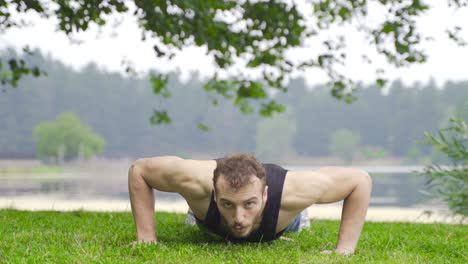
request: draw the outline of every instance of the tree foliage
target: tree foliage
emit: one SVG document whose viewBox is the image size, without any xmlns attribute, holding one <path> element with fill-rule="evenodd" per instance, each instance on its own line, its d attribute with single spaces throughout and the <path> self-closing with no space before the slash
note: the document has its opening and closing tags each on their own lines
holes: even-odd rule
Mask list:
<svg viewBox="0 0 468 264">
<path fill-rule="evenodd" d="M 91 128 L 81 122 L 81 121 L 77 115 L 73 113 L 61 113 L 54 122 L 44 122 L 37 125 L 34 129 L 34 136 L 37 142 L 37 152 L 40 159 L 44 160 L 48 160 L 51 158 L 58 160 L 62 159 L 69 160 L 77 158 L 81 156 L 83 158 L 88 158 L 95 154 L 102 153 L 105 144 L 105 140 L 93 132 Z"/>
<path fill-rule="evenodd" d="M 131 1 L 117 0 L 33 0 L 29 1 L 11 0 L 0 0 L 0 33 L 12 28 L 19 28 L 28 24 L 16 16 L 33 12 L 47 18 L 56 18 L 58 30 L 72 38 L 77 33 L 88 30 L 93 26 L 101 27 L 107 24 L 116 16 L 130 13 L 138 20 L 142 40 L 153 43 L 155 55 L 160 58 L 172 59 L 177 51 L 192 46 L 204 47 L 208 56 L 213 59 L 217 67 L 216 73 L 204 86 L 216 105 L 220 97 L 228 98 L 244 113 L 258 112 L 262 117 L 284 111 L 284 106 L 280 104 L 267 92 L 271 89 L 287 92 L 287 83 L 294 71 L 302 71 L 312 68 L 322 69 L 328 76 L 332 95 L 347 102 L 355 100 L 356 85 L 351 77 L 339 70 L 346 62 L 346 38 L 330 30 L 338 26 L 355 27 L 367 36 L 370 45 L 391 64 L 398 67 L 425 62 L 427 56 L 419 45 L 427 39 L 418 32 L 416 19 L 432 7 L 422 0 L 380 0 L 376 1 L 358 0 L 328 0 L 304 1 L 301 5 L 294 2 L 277 0 L 265 1 L 246 1 L 138 0 Z M 25 75 L 30 74 L 37 76 L 44 74 L 39 68 L 14 59 L 0 61 L 0 80 L 3 85 L 17 86 L 17 82 Z M 303 46 L 307 39 L 313 40 L 324 49 L 301 61 L 291 61 L 286 55 L 286 51 Z M 172 94 L 167 87 L 167 75 L 158 75 L 151 78 L 155 93 L 167 97 Z M 245 67 L 261 71 L 261 78 L 254 78 L 243 72 L 236 72 L 232 75 L 227 74 L 244 61 Z M 151 123 L 169 123 L 171 119 L 165 109 L 155 109 Z M 461 46 L 467 44 L 460 36 L 461 27 L 457 25 L 447 31 L 447 36 Z M 372 9 L 381 12 L 382 21 L 371 23 L 367 19 Z M 467 6 L 467 0 L 448 0 L 448 5 L 455 9 Z M 376 69 L 377 75 L 376 83 L 383 87 L 387 81 L 382 69 Z M 330 37 L 323 39 L 318 37 L 320 32 L 326 32 Z M 261 104 L 252 104 L 258 100 Z"/>
<path fill-rule="evenodd" d="M 102 72 L 92 63 L 79 72 L 47 56 L 39 57 L 32 62 L 48 66 L 49 78 L 36 78 L 28 77 L 22 80 L 20 89 L 6 91 L 0 97 L 0 148 L 1 152 L 34 153 L 36 148 L 32 138 L 32 127 L 44 120 L 54 120 L 60 112 L 73 111 L 107 141 L 104 156 L 110 158 L 132 158 L 154 155 L 178 155 L 186 157 L 219 157 L 228 152 L 244 151 L 255 152 L 257 144 L 255 134 L 261 132 L 257 124 L 271 119 L 262 119 L 255 116 L 245 116 L 221 100 L 217 108 L 211 108 L 204 92 L 202 81 L 195 75 L 187 81 L 179 81 L 176 74 L 169 76 L 172 98 L 162 102 L 175 119 L 169 126 L 151 126 L 147 119 L 155 102 L 147 79 L 126 78 L 118 74 Z M 287 114 L 276 116 L 272 119 L 297 120 L 291 149 L 300 156 L 313 161 L 316 157 L 328 155 L 329 135 L 341 128 L 346 128 L 360 133 L 362 146 L 380 146 L 388 151 L 390 158 L 394 156 L 401 157 L 406 154 L 413 142 L 422 137 L 421 131 L 436 132 L 450 115 L 460 114 L 464 120 L 468 120 L 468 108 L 466 102 L 468 95 L 468 81 L 447 82 L 439 87 L 431 82 L 408 85 L 396 80 L 386 96 L 382 96 L 381 91 L 370 86 L 363 86 L 357 93 L 359 100 L 351 105 L 345 105 L 329 96 L 327 89 L 320 86 L 308 87 L 303 78 L 290 81 L 288 94 L 279 94 L 276 99 L 293 111 L 291 118 Z M 204 133 L 196 128 L 196 123 L 210 121 L 210 132 Z M 287 160 L 281 161 L 278 152 L 269 153 L 268 160 L 288 164 Z M 270 142 L 281 140 L 283 134 L 269 131 Z M 422 156 L 427 156 L 432 146 L 422 146 L 417 147 Z M 408 188 L 415 187 L 408 183 Z M 37 50 L 36 55 L 42 54 Z"/>
<path fill-rule="evenodd" d="M 440 130 L 436 136 L 426 132 L 426 140 L 436 148 L 448 156 L 452 162 L 449 166 L 441 166 L 436 164 L 428 165 L 425 169 L 424 174 L 430 176 L 427 183 L 435 197 L 440 198 L 446 203 L 452 212 L 466 216 L 468 216 L 468 123 L 462 119 L 451 119 L 449 127 Z"/>
<path fill-rule="evenodd" d="M 441 86 L 434 85 L 430 82 L 408 85 L 398 81 L 392 82 L 388 95 L 384 96 L 374 86 L 362 85 L 357 94 L 359 100 L 351 105 L 347 105 L 329 96 L 329 90 L 322 86 L 307 87 L 304 78 L 294 79 L 289 83 L 289 92 L 275 97 L 279 103 L 287 105 L 288 112 L 268 118 L 262 118 L 256 115 L 245 116 L 223 99 L 216 108 L 210 106 L 210 98 L 206 96 L 203 86 L 204 81 L 194 75 L 188 81 L 179 80 L 176 73 L 170 74 L 169 83 L 172 94 L 171 98 L 165 99 L 155 98 L 148 86 L 148 79 L 130 78 L 114 73 L 101 72 L 96 65 L 91 64 L 79 71 L 46 57 L 41 57 L 39 50 L 32 62 L 42 65 L 50 73 L 47 78 L 28 77 L 21 81 L 21 88 L 14 90 L 9 89 L 0 95 L 0 152 L 36 153 L 36 145 L 32 138 L 34 126 L 45 120 L 54 120 L 61 112 L 74 112 L 107 141 L 105 156 L 111 158 L 182 154 L 188 157 L 201 153 L 211 157 L 228 152 L 255 152 L 257 144 L 255 135 L 260 131 L 257 125 L 262 120 L 276 122 L 286 118 L 295 129 L 290 148 L 301 157 L 329 156 L 329 135 L 343 127 L 361 134 L 361 150 L 367 146 L 386 149 L 389 158 L 405 156 L 414 142 L 424 137 L 422 131 L 436 132 L 447 125 L 449 115 L 459 115 L 467 121 L 468 109 L 465 103 L 468 97 L 468 81 L 448 82 Z M 152 126 L 148 120 L 155 105 L 167 109 L 174 121 L 170 125 Z M 433 146 L 417 145 L 420 155 L 418 160 L 427 160 Z M 284 131 L 280 133 L 268 133 L 269 141 L 278 141 Z M 196 127 L 200 123 L 209 123 L 210 130 L 205 132 Z M 274 158 L 279 162 L 279 157 Z"/>
</svg>

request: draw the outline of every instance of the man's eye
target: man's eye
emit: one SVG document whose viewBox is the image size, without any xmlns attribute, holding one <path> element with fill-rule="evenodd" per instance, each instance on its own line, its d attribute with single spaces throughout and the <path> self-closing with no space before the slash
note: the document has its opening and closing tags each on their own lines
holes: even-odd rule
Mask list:
<svg viewBox="0 0 468 264">
<path fill-rule="evenodd" d="M 232 204 L 230 203 L 223 203 L 223 205 L 222 203 L 223 207 L 227 208 L 231 208 L 232 206 Z"/>
<path fill-rule="evenodd" d="M 255 204 L 255 202 L 248 202 L 244 205 L 248 208 L 250 208 L 254 206 Z"/>
</svg>

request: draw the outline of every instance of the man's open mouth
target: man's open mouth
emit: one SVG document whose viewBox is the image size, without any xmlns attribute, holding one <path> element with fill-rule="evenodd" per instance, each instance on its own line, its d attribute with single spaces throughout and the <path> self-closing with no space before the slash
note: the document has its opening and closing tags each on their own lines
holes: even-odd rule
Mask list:
<svg viewBox="0 0 468 264">
<path fill-rule="evenodd" d="M 241 232 L 245 230 L 247 228 L 244 226 L 234 226 L 234 230 L 237 232 Z"/>
</svg>

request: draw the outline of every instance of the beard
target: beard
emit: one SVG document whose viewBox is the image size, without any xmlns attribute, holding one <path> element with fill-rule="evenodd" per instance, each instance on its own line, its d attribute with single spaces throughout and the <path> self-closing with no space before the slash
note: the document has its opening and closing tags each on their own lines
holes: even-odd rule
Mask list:
<svg viewBox="0 0 468 264">
<path fill-rule="evenodd" d="M 238 238 L 243 238 L 247 237 L 256 231 L 257 231 L 261 224 L 263 216 L 264 207 L 262 204 L 262 209 L 255 217 L 251 225 L 247 226 L 250 228 L 245 234 L 240 235 L 233 230 L 234 229 L 234 225 L 230 225 L 226 219 L 221 215 L 221 219 L 222 225 L 228 232 L 231 236 Z"/>
</svg>

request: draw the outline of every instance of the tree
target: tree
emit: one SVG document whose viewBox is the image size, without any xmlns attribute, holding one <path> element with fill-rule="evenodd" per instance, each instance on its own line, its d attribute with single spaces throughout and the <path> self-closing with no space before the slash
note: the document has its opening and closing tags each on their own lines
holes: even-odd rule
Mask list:
<svg viewBox="0 0 468 264">
<path fill-rule="evenodd" d="M 334 155 L 338 156 L 344 160 L 348 163 L 352 161 L 354 156 L 357 152 L 357 150 L 360 146 L 361 139 L 359 133 L 357 133 L 348 129 L 339 129 L 332 134 L 330 138 L 330 153 Z"/>
<path fill-rule="evenodd" d="M 80 157 L 88 158 L 95 154 L 102 153 L 105 143 L 104 139 L 94 133 L 91 128 L 81 122 L 78 116 L 73 113 L 63 113 L 58 116 L 55 122 L 45 122 L 41 123 L 34 128 L 34 136 L 37 142 L 37 151 L 40 159 L 45 160 L 52 158 L 58 161 L 65 159 L 65 160 L 69 160 Z"/>
<path fill-rule="evenodd" d="M 442 166 L 435 164 L 425 166 L 423 174 L 429 177 L 427 184 L 433 196 L 441 199 L 446 202 L 449 208 L 453 213 L 468 216 L 468 124 L 464 119 L 450 119 L 450 126 L 439 131 L 437 137 L 426 132 L 426 140 L 440 151 L 447 155 L 451 159 L 451 164 L 447 166 Z"/>
<path fill-rule="evenodd" d="M 3 0 L 0 4 L 0 33 L 12 28 L 20 28 L 27 24 L 20 15 L 36 13 L 42 17 L 55 18 L 57 22 L 57 29 L 72 38 L 76 33 L 88 30 L 93 27 L 102 27 L 120 15 L 131 14 L 137 19 L 143 41 L 153 41 L 155 54 L 160 58 L 172 59 L 178 51 L 190 46 L 204 47 L 217 66 L 217 71 L 204 87 L 216 104 L 219 97 L 229 98 L 244 113 L 253 113 L 256 109 L 261 116 L 268 116 L 285 110 L 284 106 L 276 102 L 267 90 L 287 91 L 286 84 L 294 72 L 314 68 L 322 69 L 328 76 L 332 95 L 349 103 L 355 100 L 354 92 L 357 88 L 352 78 L 340 71 L 340 67 L 346 64 L 345 37 L 333 31 L 334 27 L 345 26 L 354 27 L 364 33 L 369 39 L 369 46 L 373 48 L 391 64 L 398 67 L 425 62 L 427 56 L 419 45 L 427 39 L 418 32 L 416 19 L 432 7 L 420 0 L 381 0 L 377 1 L 357 0 L 327 0 L 305 1 L 298 4 L 294 1 L 212 1 L 136 0 L 132 1 L 116 0 L 33 0 L 29 1 Z M 0 84 L 15 86 L 24 75 L 31 74 L 38 76 L 45 74 L 39 67 L 29 65 L 24 60 L 12 58 L 0 62 Z M 301 47 L 308 38 L 319 43 L 324 50 L 302 61 L 293 61 L 287 58 L 286 52 L 291 49 Z M 168 77 L 162 74 L 152 74 L 151 81 L 154 92 L 168 98 L 172 94 L 167 85 Z M 165 109 L 156 109 L 151 119 L 153 123 L 169 123 L 171 119 Z M 260 78 L 249 77 L 247 73 L 235 72 L 231 76 L 227 74 L 240 64 L 262 73 Z M 460 45 L 467 44 L 459 35 L 462 28 L 456 26 L 447 30 L 448 37 Z M 370 10 L 382 12 L 383 21 L 370 23 L 368 17 Z M 467 0 L 447 0 L 450 7 L 457 9 L 467 6 Z M 376 69 L 376 83 L 381 86 L 387 84 L 382 69 Z M 319 32 L 325 32 L 331 37 L 324 39 L 318 38 Z M 29 47 L 24 47 L 25 53 L 30 53 Z M 133 72 L 129 65 L 126 71 Z M 251 103 L 260 100 L 259 104 Z"/>
</svg>

